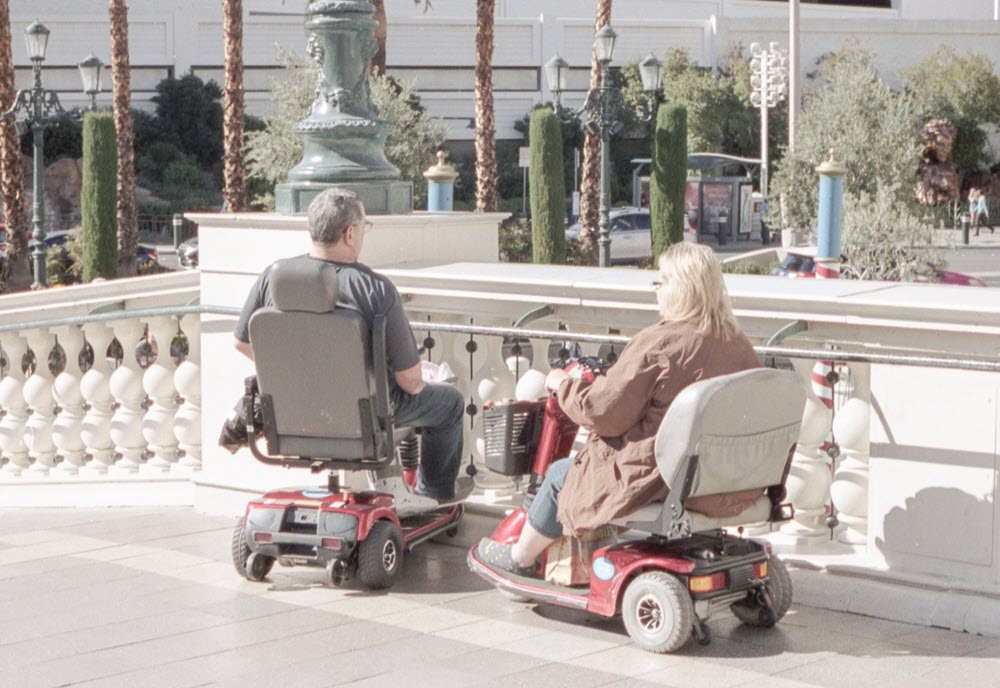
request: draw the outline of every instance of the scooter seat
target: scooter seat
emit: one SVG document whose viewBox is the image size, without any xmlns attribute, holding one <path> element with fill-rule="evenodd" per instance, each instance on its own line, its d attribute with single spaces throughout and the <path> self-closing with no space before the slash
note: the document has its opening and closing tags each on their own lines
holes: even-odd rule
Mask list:
<svg viewBox="0 0 1000 688">
<path fill-rule="evenodd" d="M 692 533 L 763 523 L 769 521 L 773 507 L 770 499 L 762 494 L 751 506 L 735 516 L 715 518 L 689 509 L 685 512 L 690 520 Z M 613 520 L 612 524 L 651 534 L 668 534 L 658 533 L 665 502 L 653 502 L 629 515 Z"/>
</svg>

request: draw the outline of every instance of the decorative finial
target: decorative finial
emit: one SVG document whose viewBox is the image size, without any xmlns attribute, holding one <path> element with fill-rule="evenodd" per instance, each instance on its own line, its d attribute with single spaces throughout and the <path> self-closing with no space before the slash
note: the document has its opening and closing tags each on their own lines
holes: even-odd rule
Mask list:
<svg viewBox="0 0 1000 688">
<path fill-rule="evenodd" d="M 422 174 L 427 180 L 435 182 L 442 182 L 453 181 L 460 175 L 453 166 L 447 163 L 448 152 L 444 150 L 439 150 L 436 152 L 437 162 Z"/>
<path fill-rule="evenodd" d="M 829 151 L 829 158 L 815 168 L 820 175 L 830 177 L 842 177 L 846 175 L 848 170 L 845 164 L 836 158 L 835 150 L 832 147 Z"/>
</svg>

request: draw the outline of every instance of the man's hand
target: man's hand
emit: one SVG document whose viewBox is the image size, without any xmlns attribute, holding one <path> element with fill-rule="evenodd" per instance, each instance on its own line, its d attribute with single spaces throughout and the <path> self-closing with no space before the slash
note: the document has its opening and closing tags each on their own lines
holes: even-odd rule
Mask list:
<svg viewBox="0 0 1000 688">
<path fill-rule="evenodd" d="M 254 360 L 253 352 L 250 343 L 239 340 L 234 337 L 234 347 L 242 354 L 248 358 L 252 361 Z"/>
<path fill-rule="evenodd" d="M 421 366 L 418 362 L 416 365 L 408 369 L 394 373 L 395 379 L 401 390 L 411 395 L 417 395 L 427 386 L 423 380 L 421 372 Z"/>
<path fill-rule="evenodd" d="M 545 384 L 546 389 L 556 392 L 563 381 L 570 379 L 570 377 L 562 368 L 555 368 L 550 371 L 546 377 Z"/>
</svg>

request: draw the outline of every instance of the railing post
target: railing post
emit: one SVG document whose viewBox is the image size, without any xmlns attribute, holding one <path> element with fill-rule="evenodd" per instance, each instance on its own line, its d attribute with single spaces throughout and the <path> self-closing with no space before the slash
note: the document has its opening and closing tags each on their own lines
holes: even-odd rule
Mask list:
<svg viewBox="0 0 1000 688">
<path fill-rule="evenodd" d="M 81 329 L 76 324 L 53 329 L 59 344 L 65 353 L 66 363 L 65 368 L 55 379 L 53 387 L 53 395 L 60 408 L 53 425 L 53 440 L 58 453 L 64 459 L 56 466 L 59 472 L 71 475 L 78 473 L 85 460 L 85 446 L 81 434 L 84 416 L 84 401 L 81 391 L 81 381 L 83 374 L 80 368 L 79 361 L 84 339 Z"/>
<path fill-rule="evenodd" d="M 26 379 L 22 366 L 22 360 L 27 351 L 27 342 L 17 333 L 0 334 L 0 344 L 8 362 L 8 369 L 0 384 L 0 407 L 4 412 L 0 422 L 0 449 L 2 449 L 2 468 L 0 476 L 18 477 L 30 464 L 27 447 L 24 442 L 24 428 L 29 416 L 29 410 L 23 395 L 23 387 Z"/>
<path fill-rule="evenodd" d="M 186 315 L 181 320 L 181 327 L 188 340 L 189 350 L 184 360 L 178 365 L 174 374 L 174 383 L 182 402 L 174 417 L 174 433 L 183 454 L 177 463 L 172 467 L 174 471 L 189 474 L 200 469 L 202 464 L 200 345 L 200 336 L 201 332 L 199 315 Z"/>
<path fill-rule="evenodd" d="M 852 545 L 863 545 L 867 544 L 869 479 L 871 394 L 870 389 L 870 365 L 852 364 L 849 369 L 853 387 L 853 395 L 837 410 L 833 425 L 833 432 L 840 449 L 840 455 L 831 488 L 831 498 L 838 511 L 838 520 L 847 527 L 838 537 L 841 542 Z"/>
<path fill-rule="evenodd" d="M 136 348 L 143 334 L 144 328 L 143 323 L 133 320 L 114 321 L 113 330 L 124 352 L 123 362 L 110 376 L 110 389 L 117 405 L 110 425 L 110 434 L 117 451 L 121 456 L 110 469 L 112 473 L 127 474 L 137 472 L 143 461 L 146 444 L 143 437 L 142 422 L 145 412 L 143 405 L 144 393 L 142 382 L 143 373 L 136 358 Z"/>
<path fill-rule="evenodd" d="M 56 458 L 55 447 L 52 440 L 52 434 L 54 419 L 53 376 L 48 366 L 49 354 L 54 346 L 54 336 L 48 329 L 36 329 L 29 331 L 26 337 L 29 347 L 35 355 L 35 369 L 32 375 L 25 381 L 23 390 L 24 398 L 31 412 L 24 429 L 26 446 L 33 461 L 29 468 L 31 472 L 45 475 L 54 467 Z"/>
<path fill-rule="evenodd" d="M 113 402 L 109 384 L 111 373 L 107 359 L 107 350 L 114 336 L 112 330 L 103 323 L 85 323 L 82 329 L 93 352 L 93 364 L 83 376 L 80 383 L 80 389 L 85 402 L 85 413 L 81 435 L 83 443 L 90 458 L 84 465 L 83 472 L 90 474 L 105 474 L 114 462 L 114 445 L 110 435 L 110 427 L 114 413 Z"/>
<path fill-rule="evenodd" d="M 175 366 L 171 354 L 172 341 L 177 332 L 177 322 L 170 316 L 153 317 L 148 324 L 149 333 L 156 344 L 157 355 L 154 362 L 148 366 L 142 377 L 142 386 L 151 403 L 142 422 L 142 434 L 152 454 L 142 467 L 143 472 L 168 472 L 177 458 L 177 440 L 173 432 L 174 418 L 177 408 L 174 380 Z"/>
</svg>

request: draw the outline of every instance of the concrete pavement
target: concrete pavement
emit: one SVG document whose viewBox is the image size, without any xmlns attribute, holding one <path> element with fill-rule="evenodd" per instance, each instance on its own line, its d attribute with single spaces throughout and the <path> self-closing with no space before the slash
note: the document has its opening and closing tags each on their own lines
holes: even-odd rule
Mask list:
<svg viewBox="0 0 1000 688">
<path fill-rule="evenodd" d="M 401 583 L 386 593 L 367 593 L 350 586 L 337 589 L 322 586 L 320 570 L 276 568 L 267 583 L 253 584 L 237 576 L 229 560 L 232 519 L 205 516 L 187 508 L 0 509 L 0 682 L 5 688 L 129 686 L 162 687 L 294 685 L 298 688 L 336 686 L 409 688 L 463 686 L 617 687 L 778 688 L 937 688 L 941 685 L 994 686 L 1000 671 L 1000 640 L 828 611 L 797 604 L 774 630 L 745 629 L 727 615 L 712 620 L 713 643 L 705 648 L 693 642 L 674 655 L 656 656 L 633 649 L 619 622 L 542 605 L 524 605 L 508 600 L 467 571 L 464 547 L 427 543 L 407 558 Z"/>
</svg>

